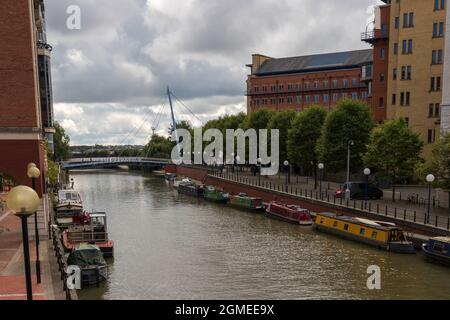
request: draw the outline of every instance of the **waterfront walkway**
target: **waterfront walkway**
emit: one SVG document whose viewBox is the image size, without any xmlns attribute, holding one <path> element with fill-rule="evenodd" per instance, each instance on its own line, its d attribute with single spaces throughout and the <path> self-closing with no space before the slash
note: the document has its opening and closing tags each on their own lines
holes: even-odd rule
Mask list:
<svg viewBox="0 0 450 320">
<path fill-rule="evenodd" d="M 22 239 L 21 224 L 20 220 L 10 212 L 6 212 L 0 215 L 0 300 L 26 300 L 26 290 L 24 268 Z M 65 300 L 65 294 L 63 290 L 63 285 L 58 275 L 56 262 L 50 241 L 40 241 L 41 274 L 42 283 L 38 285 L 35 275 L 35 242 L 30 240 L 30 250 L 32 277 L 33 295 L 33 299 L 38 300 Z"/>
<path fill-rule="evenodd" d="M 254 175 L 248 171 L 237 171 L 225 170 L 222 174 L 216 171 L 212 174 L 224 179 L 238 182 L 265 189 L 323 202 L 338 206 L 357 210 L 405 221 L 440 229 L 446 232 L 450 231 L 450 217 L 449 210 L 432 205 L 428 222 L 427 220 L 428 210 L 426 205 L 411 202 L 403 200 L 392 201 L 386 193 L 385 199 L 377 200 L 352 200 L 347 202 L 345 199 L 339 199 L 334 196 L 335 189 L 340 185 L 326 182 L 322 182 L 322 195 L 319 190 L 319 184 L 315 190 L 314 178 L 300 177 L 292 175 L 290 181 L 286 187 L 286 178 L 284 174 L 268 177 Z"/>
</svg>

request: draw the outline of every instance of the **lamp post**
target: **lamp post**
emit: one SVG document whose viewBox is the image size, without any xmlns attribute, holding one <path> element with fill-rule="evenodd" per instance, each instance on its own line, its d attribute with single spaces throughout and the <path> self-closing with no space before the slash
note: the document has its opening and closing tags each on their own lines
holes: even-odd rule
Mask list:
<svg viewBox="0 0 450 320">
<path fill-rule="evenodd" d="M 37 211 L 35 211 L 34 214 L 35 233 L 36 255 L 36 271 L 37 283 L 40 284 L 41 282 L 41 270 L 40 261 L 39 248 L 40 242 L 38 226 Z M 35 192 L 36 190 L 36 179 L 38 179 L 39 178 L 41 174 L 39 169 L 34 165 L 30 163 L 28 166 L 28 170 L 27 173 L 28 177 L 32 180 L 32 187 Z"/>
<path fill-rule="evenodd" d="M 22 229 L 23 243 L 25 274 L 27 294 L 27 300 L 33 300 L 32 293 L 30 258 L 28 236 L 28 230 L 27 219 L 39 208 L 40 202 L 39 196 L 37 194 L 33 189 L 25 186 L 18 186 L 11 190 L 7 197 L 7 207 L 15 213 L 15 215 L 21 219 Z"/>
<path fill-rule="evenodd" d="M 258 185 L 261 186 L 261 171 L 262 159 L 260 158 L 259 157 L 257 161 L 258 163 Z"/>
<path fill-rule="evenodd" d="M 323 163 L 319 163 L 318 166 L 319 171 L 320 169 L 320 186 L 319 188 L 320 192 L 320 196 L 322 200 L 322 187 L 323 175 L 324 165 Z"/>
<path fill-rule="evenodd" d="M 75 188 L 74 187 L 74 178 L 72 178 L 70 179 L 71 183 L 71 189 Z"/>
<path fill-rule="evenodd" d="M 365 206 L 367 210 L 368 193 L 368 190 L 369 178 L 371 174 L 371 170 L 369 168 L 365 168 L 367 169 L 364 169 L 364 174 L 366 177 L 365 195 Z"/>
<path fill-rule="evenodd" d="M 430 223 L 431 204 L 431 192 L 432 184 L 435 180 L 435 176 L 431 174 L 429 174 L 426 178 L 426 179 L 428 183 L 428 204 L 427 217 L 426 219 L 427 223 Z"/>
<path fill-rule="evenodd" d="M 350 164 L 351 150 L 351 146 L 354 146 L 354 141 L 350 140 L 349 139 L 348 144 L 347 167 L 347 187 L 345 191 L 345 196 L 346 200 L 350 200 L 351 196 L 351 190 L 349 189 L 350 175 Z"/>
<path fill-rule="evenodd" d="M 289 161 L 287 160 L 283 162 L 284 166 L 284 167 L 286 171 L 286 175 L 285 188 L 286 193 L 288 191 L 289 175 Z"/>
<path fill-rule="evenodd" d="M 238 154 L 236 157 L 236 162 L 237 166 L 236 170 L 237 178 L 239 178 L 239 167 L 240 157 Z"/>
</svg>

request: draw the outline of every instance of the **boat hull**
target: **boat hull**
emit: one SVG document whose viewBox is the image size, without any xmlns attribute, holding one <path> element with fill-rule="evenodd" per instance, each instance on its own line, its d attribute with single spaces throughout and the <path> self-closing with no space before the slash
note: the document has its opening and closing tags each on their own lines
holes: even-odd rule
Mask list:
<svg viewBox="0 0 450 320">
<path fill-rule="evenodd" d="M 90 266 L 88 267 L 81 267 L 81 280 L 82 286 L 83 288 L 95 286 L 106 280 L 108 277 L 107 266 Z"/>
<path fill-rule="evenodd" d="M 414 248 L 412 244 L 392 243 L 386 243 L 359 236 L 336 229 L 329 228 L 315 223 L 313 226 L 314 229 L 318 231 L 330 234 L 349 240 L 357 242 L 371 246 L 380 249 L 397 253 L 406 254 L 414 254 L 415 252 Z"/>
<path fill-rule="evenodd" d="M 445 266 L 450 267 L 450 259 L 449 257 L 440 255 L 433 252 L 428 249 L 428 245 L 426 244 L 424 244 L 422 250 L 424 252 L 425 258 L 428 261 L 433 263 L 437 263 Z"/>
<path fill-rule="evenodd" d="M 203 189 L 199 188 L 194 188 L 188 187 L 181 185 L 179 185 L 177 189 L 178 192 L 182 194 L 191 196 L 196 197 L 203 197 Z"/>
<path fill-rule="evenodd" d="M 270 211 L 265 211 L 265 215 L 270 218 L 293 224 L 304 226 L 312 226 L 313 223 L 312 220 L 308 221 L 301 221 L 284 216 Z"/>
</svg>

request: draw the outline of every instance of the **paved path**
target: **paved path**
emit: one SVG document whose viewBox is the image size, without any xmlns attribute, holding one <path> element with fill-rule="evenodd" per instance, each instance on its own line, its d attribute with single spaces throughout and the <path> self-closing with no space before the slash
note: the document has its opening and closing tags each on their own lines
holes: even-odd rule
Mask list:
<svg viewBox="0 0 450 320">
<path fill-rule="evenodd" d="M 26 300 L 26 291 L 24 270 L 21 225 L 20 220 L 8 211 L 0 217 L 0 300 Z M 47 241 L 41 241 L 40 246 L 40 250 L 42 274 L 42 283 L 38 285 L 35 275 L 35 243 L 30 241 L 31 268 L 32 272 L 33 300 L 59 300 L 65 298 L 61 282 L 54 275 L 55 271 L 53 266 L 55 263 L 51 249 L 51 242 Z"/>
</svg>

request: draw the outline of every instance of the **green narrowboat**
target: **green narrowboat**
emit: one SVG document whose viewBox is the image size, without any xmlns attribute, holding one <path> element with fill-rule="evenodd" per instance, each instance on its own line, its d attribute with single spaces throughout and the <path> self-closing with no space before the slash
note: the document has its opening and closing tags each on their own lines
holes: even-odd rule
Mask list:
<svg viewBox="0 0 450 320">
<path fill-rule="evenodd" d="M 249 196 L 245 193 L 239 193 L 241 194 L 231 196 L 230 199 L 229 204 L 232 206 L 243 209 L 247 210 L 256 211 L 263 211 L 264 207 L 262 198 L 258 197 L 251 197 Z"/>
<path fill-rule="evenodd" d="M 217 189 L 213 186 L 207 186 L 204 191 L 204 197 L 206 200 L 221 203 L 226 203 L 228 202 L 230 198 L 228 193 L 222 191 Z"/>
</svg>

